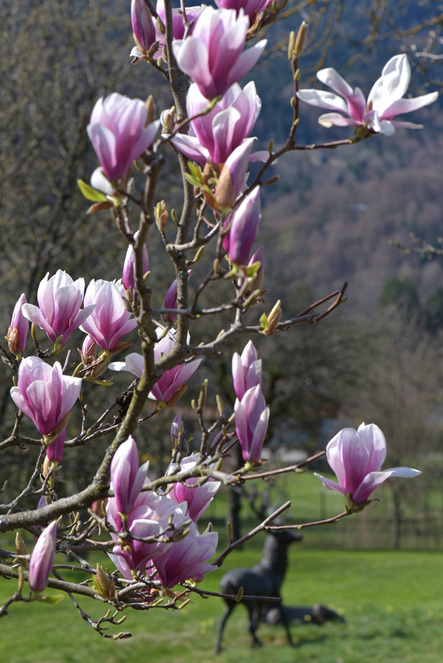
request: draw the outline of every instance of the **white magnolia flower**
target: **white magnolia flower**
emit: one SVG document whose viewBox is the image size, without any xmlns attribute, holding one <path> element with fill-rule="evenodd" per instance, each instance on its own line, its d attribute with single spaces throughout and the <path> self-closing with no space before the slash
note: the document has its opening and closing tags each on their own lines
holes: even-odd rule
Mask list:
<svg viewBox="0 0 443 663">
<path fill-rule="evenodd" d="M 326 127 L 337 126 L 365 126 L 369 132 L 390 135 L 394 133 L 396 128 L 422 128 L 422 125 L 392 119 L 397 115 L 409 113 L 432 103 L 437 99 L 439 93 L 435 92 L 413 98 L 407 99 L 403 98 L 407 90 L 411 76 L 411 69 L 406 55 L 402 54 L 395 56 L 389 60 L 383 69 L 381 76 L 372 87 L 367 102 L 362 92 L 359 88 L 352 89 L 350 85 L 332 68 L 323 69 L 317 73 L 317 78 L 334 91 L 333 93 L 325 91 L 312 89 L 299 91 L 297 95 L 299 99 L 309 104 L 334 111 L 320 116 L 319 123 Z"/>
</svg>

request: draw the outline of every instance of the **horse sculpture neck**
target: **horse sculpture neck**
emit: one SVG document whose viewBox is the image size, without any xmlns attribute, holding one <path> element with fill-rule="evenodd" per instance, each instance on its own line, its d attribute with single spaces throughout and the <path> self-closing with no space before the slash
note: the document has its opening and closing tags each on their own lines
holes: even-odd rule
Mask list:
<svg viewBox="0 0 443 663">
<path fill-rule="evenodd" d="M 280 586 L 284 578 L 288 564 L 287 555 L 288 541 L 282 541 L 280 538 L 270 534 L 266 539 L 263 549 L 262 557 L 259 563 L 253 567 L 253 571 L 260 573 L 265 573 L 280 579 Z"/>
</svg>

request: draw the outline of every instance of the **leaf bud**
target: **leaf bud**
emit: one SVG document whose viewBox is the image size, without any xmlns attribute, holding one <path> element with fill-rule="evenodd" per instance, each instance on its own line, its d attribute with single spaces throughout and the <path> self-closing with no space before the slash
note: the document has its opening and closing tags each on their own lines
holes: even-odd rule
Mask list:
<svg viewBox="0 0 443 663">
<path fill-rule="evenodd" d="M 145 103 L 147 110 L 147 117 L 145 125 L 145 127 L 154 122 L 155 116 L 155 104 L 152 95 L 149 95 Z"/>
<path fill-rule="evenodd" d="M 224 408 L 223 403 L 221 398 L 217 393 L 216 395 L 216 399 L 217 409 L 220 415 L 220 416 L 224 416 Z"/>
<path fill-rule="evenodd" d="M 93 578 L 93 587 L 103 598 L 112 600 L 115 596 L 115 586 L 114 579 L 105 572 L 101 565 L 97 562 L 96 570 L 96 574 Z"/>
<path fill-rule="evenodd" d="M 206 378 L 202 384 L 200 392 L 198 401 L 198 405 L 199 409 L 203 408 L 205 406 L 207 397 L 208 381 Z"/>
<path fill-rule="evenodd" d="M 168 217 L 169 216 L 166 208 L 166 204 L 164 200 L 162 200 L 155 206 L 154 211 L 155 218 L 157 227 L 161 234 L 164 234 Z"/>
<path fill-rule="evenodd" d="M 306 38 L 308 26 L 307 22 L 303 21 L 300 26 L 297 35 L 293 52 L 294 57 L 299 58 L 302 53 L 304 49 Z"/>
<path fill-rule="evenodd" d="M 189 534 L 190 530 L 189 526 L 188 528 L 184 529 L 181 528 L 174 531 L 171 538 L 173 542 L 178 542 L 182 540 Z"/>
<path fill-rule="evenodd" d="M 227 530 L 227 539 L 230 544 L 233 540 L 233 533 L 232 526 L 229 520 L 226 524 Z"/>
<path fill-rule="evenodd" d="M 264 330 L 264 334 L 269 335 L 275 333 L 276 328 L 280 320 L 282 311 L 281 308 L 281 300 L 278 300 L 267 318 L 267 324 Z"/>
<path fill-rule="evenodd" d="M 293 56 L 296 39 L 295 32 L 291 30 L 289 37 L 287 55 L 288 53 L 288 60 L 291 60 Z"/>
<path fill-rule="evenodd" d="M 244 590 L 243 586 L 241 586 L 238 591 L 235 600 L 237 602 L 241 602 L 242 599 L 244 594 Z"/>
<path fill-rule="evenodd" d="M 23 568 L 28 569 L 28 564 L 27 559 L 24 557 L 27 555 L 27 551 L 25 543 L 19 532 L 17 532 L 16 535 L 15 542 L 17 555 L 20 556 L 19 562 Z"/>
<path fill-rule="evenodd" d="M 219 177 L 216 192 L 216 201 L 219 206 L 223 208 L 232 208 L 235 201 L 235 197 L 234 186 L 230 170 L 226 165 L 223 165 Z"/>
<path fill-rule="evenodd" d="M 160 116 L 160 120 L 162 128 L 162 133 L 166 133 L 168 134 L 172 133 L 175 127 L 176 120 L 175 105 L 169 109 L 162 112 Z"/>
</svg>

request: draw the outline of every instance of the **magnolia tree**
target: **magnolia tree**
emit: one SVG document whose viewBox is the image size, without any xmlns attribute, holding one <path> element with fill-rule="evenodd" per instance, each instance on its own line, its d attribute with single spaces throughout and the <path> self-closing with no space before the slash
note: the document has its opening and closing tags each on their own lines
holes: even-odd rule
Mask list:
<svg viewBox="0 0 443 663">
<path fill-rule="evenodd" d="M 12 500 L 0 504 L 0 532 L 16 532 L 15 545 L 0 549 L 0 576 L 17 579 L 18 586 L 0 610 L 5 616 L 16 601 L 57 600 L 44 594 L 46 586 L 68 594 L 80 615 L 103 637 L 121 638 L 131 635 L 116 628 L 127 609 L 181 608 L 192 595 L 211 595 L 197 584 L 236 548 L 258 532 L 311 526 L 280 519 L 290 503 L 283 505 L 239 540 L 233 542 L 229 524 L 227 548 L 217 551 L 218 533 L 199 527 L 199 520 L 222 485 L 233 486 L 299 470 L 324 454 L 338 481 L 318 476 L 326 488 L 343 493 L 345 508 L 331 522 L 363 510 L 377 486 L 392 476 L 412 477 L 420 473 L 409 468 L 381 469 L 386 453 L 385 437 L 375 424 L 341 430 L 322 451 L 300 465 L 268 470 L 261 456 L 271 413 L 262 391 L 262 363 L 251 338 L 284 333 L 300 323 L 318 323 L 342 303 L 346 286 L 284 320 L 280 301 L 269 305 L 264 301 L 263 248 L 253 247 L 261 216 L 260 189 L 277 179 L 267 172 L 273 163 L 290 151 L 335 148 L 414 125 L 395 118 L 435 101 L 436 92 L 413 99 L 405 98 L 411 71 L 405 54 L 390 59 L 367 97 L 330 68 L 317 72 L 318 80 L 332 90 L 301 89 L 299 63 L 309 26 L 304 22 L 288 36 L 288 73 L 293 83 L 293 116 L 285 144 L 276 150 L 271 139 L 267 151 L 254 151 L 255 138 L 250 136 L 262 106 L 253 81 L 242 87 L 238 81 L 252 70 L 265 49 L 265 40 L 246 45 L 262 27 L 274 22 L 285 4 L 267 0 L 218 0 L 218 8 L 202 6 L 171 8 L 171 1 L 132 0 L 131 12 L 135 46 L 130 55 L 139 66 L 151 66 L 169 83 L 175 105 L 156 118 L 155 98 L 131 99 L 114 92 L 96 102 L 86 129 L 100 163 L 88 183 L 78 182 L 83 195 L 92 202 L 90 214 L 108 209 L 128 249 L 115 281 L 74 279 L 62 269 L 40 281 L 36 306 L 26 302 L 34 293 L 19 296 L 7 335 L 9 350 L 4 357 L 11 370 L 11 397 L 18 410 L 11 435 L 0 444 L 5 459 L 12 447 L 28 448 L 35 458 L 34 470 Z M 204 358 L 229 352 L 231 339 L 242 336 L 245 350 L 232 356 L 232 381 L 236 399 L 232 413 L 216 395 L 212 404 L 207 379 L 202 377 L 199 397 L 191 403 L 200 432 L 193 452 L 176 404 L 183 398 L 189 378 L 204 371 Z M 65 453 L 104 437 L 109 441 L 90 484 L 62 498 L 57 495 L 57 480 L 69 481 L 60 464 Z M 170 416 L 170 465 L 163 475 L 154 464 L 139 464 L 140 424 L 162 413 Z M 300 101 L 329 111 L 319 118 L 321 126 L 353 129 L 352 137 L 309 145 L 296 143 Z M 175 152 L 182 174 L 183 202 L 179 215 L 155 195 L 166 149 Z M 172 261 L 177 276 L 166 294 L 158 295 L 148 253 L 151 233 L 160 233 L 164 253 L 151 262 Z M 109 405 L 96 420 L 90 420 L 85 396 L 112 384 L 112 370 L 127 375 L 126 397 L 114 392 Z M 84 595 L 103 603 L 103 617 L 95 621 L 77 602 Z M 239 444 L 244 464 L 239 470 L 227 471 L 223 459 Z M 71 338 L 81 349 L 77 366 L 67 355 L 66 344 Z M 204 319 L 222 319 L 224 327 L 210 337 Z M 78 412 L 79 430 L 67 439 L 68 422 L 74 410 Z M 39 433 L 27 438 L 21 429 L 28 418 Z M 83 556 L 90 550 L 103 556 L 95 568 Z M 19 530 L 33 534 L 35 547 L 28 551 Z M 71 557 L 71 564 L 54 564 L 57 550 Z M 67 581 L 64 570 L 77 569 L 82 581 Z M 196 335 L 200 324 L 203 341 L 193 344 L 190 331 Z M 205 414 L 209 406 L 219 414 L 214 419 Z M 135 329 L 138 343 L 126 340 Z M 193 280 L 195 264 L 203 277 Z M 118 419 L 112 417 L 118 404 L 121 410 Z M 33 344 L 27 341 L 30 322 Z"/>
</svg>

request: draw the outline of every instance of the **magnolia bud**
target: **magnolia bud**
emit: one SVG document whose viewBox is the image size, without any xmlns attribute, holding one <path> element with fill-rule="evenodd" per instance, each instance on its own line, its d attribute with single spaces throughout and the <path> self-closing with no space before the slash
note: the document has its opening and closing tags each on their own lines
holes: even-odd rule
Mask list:
<svg viewBox="0 0 443 663">
<path fill-rule="evenodd" d="M 6 338 L 7 339 L 9 348 L 12 353 L 17 356 L 24 352 L 26 344 L 29 328 L 29 321 L 22 315 L 22 308 L 23 304 L 26 304 L 26 298 L 25 294 L 22 294 L 16 304 L 13 313 L 11 321 Z"/>
<path fill-rule="evenodd" d="M 35 592 L 39 593 L 46 587 L 54 559 L 55 553 L 56 541 L 57 521 L 53 521 L 49 526 L 45 528 L 38 539 L 30 558 L 29 567 L 29 573 L 28 580 L 30 588 Z"/>
</svg>

